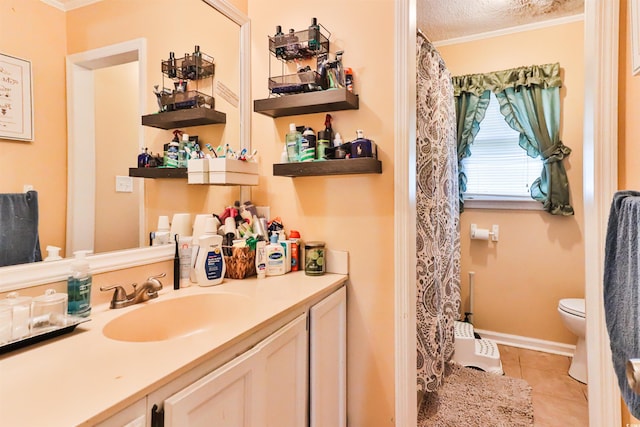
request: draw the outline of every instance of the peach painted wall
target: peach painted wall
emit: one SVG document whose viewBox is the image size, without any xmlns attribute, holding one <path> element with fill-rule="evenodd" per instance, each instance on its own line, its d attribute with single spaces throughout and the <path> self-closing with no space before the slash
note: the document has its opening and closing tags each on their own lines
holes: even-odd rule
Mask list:
<svg viewBox="0 0 640 427">
<path fill-rule="evenodd" d="M 575 216 L 560 217 L 537 211 L 466 209 L 461 216 L 462 288 L 464 310 L 468 310 L 468 272 L 475 271 L 474 310 L 474 324 L 477 328 L 503 333 L 563 343 L 575 344 L 575 338 L 563 325 L 557 312 L 558 301 L 562 298 L 584 297 L 584 263 L 582 183 L 582 138 L 584 89 L 583 22 L 576 22 L 460 44 L 437 47 L 453 75 L 489 72 L 526 65 L 560 62 L 563 84 L 561 91 L 561 140 L 573 150 L 565 164 L 569 179 Z M 473 222 L 481 228 L 491 228 L 492 223 L 500 226 L 500 242 L 470 241 L 469 230 Z"/>
<path fill-rule="evenodd" d="M 40 241 L 44 258 L 47 244 L 64 248 L 66 224 L 66 116 L 65 71 L 66 38 L 64 13 L 38 0 L 0 0 L 0 53 L 31 61 L 32 70 L 34 123 L 34 141 L 26 142 L 0 138 L 0 193 L 21 193 L 25 184 L 30 184 L 38 192 Z"/>
<path fill-rule="evenodd" d="M 299 229 L 304 241 L 323 240 L 329 248 L 350 251 L 350 282 L 348 286 L 348 390 L 347 394 L 349 426 L 394 426 L 394 260 L 393 216 L 394 80 L 394 2 L 390 0 L 354 1 L 348 2 L 331 0 L 318 7 L 318 3 L 307 0 L 278 0 L 276 12 L 272 3 L 259 0 L 249 0 L 249 15 L 252 21 L 252 84 L 253 100 L 268 97 L 269 58 L 267 37 L 274 34 L 276 25 L 281 25 L 285 32 L 290 28 L 301 30 L 307 28 L 313 16 L 331 32 L 331 53 L 344 49 L 344 64 L 354 69 L 356 90 L 360 97 L 360 110 L 332 112 L 334 129 L 346 140 L 355 139 L 355 130 L 360 128 L 377 143 L 383 171 L 381 175 L 361 175 L 289 178 L 272 176 L 272 164 L 278 162 L 289 123 L 311 126 L 316 132 L 324 128 L 324 113 L 284 117 L 275 119 L 256 113 L 252 117 L 253 146 L 261 152 L 260 185 L 253 189 L 253 201 L 270 204 L 272 212 L 282 216 L 286 229 Z M 280 74 L 280 66 L 273 62 L 274 76 Z"/>
</svg>

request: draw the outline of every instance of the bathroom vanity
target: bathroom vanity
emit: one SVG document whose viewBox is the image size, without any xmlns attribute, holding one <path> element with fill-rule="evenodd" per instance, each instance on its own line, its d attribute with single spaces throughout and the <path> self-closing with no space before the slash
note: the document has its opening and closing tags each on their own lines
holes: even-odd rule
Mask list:
<svg viewBox="0 0 640 427">
<path fill-rule="evenodd" d="M 121 426 L 184 426 L 213 425 L 217 419 L 240 426 L 261 426 L 276 422 L 278 426 L 327 425 L 346 425 L 345 403 L 346 369 L 346 275 L 334 274 L 312 277 L 299 272 L 264 279 L 226 280 L 222 285 L 206 288 L 195 286 L 174 290 L 166 284 L 157 299 L 121 309 L 109 309 L 109 303 L 93 307 L 91 321 L 81 325 L 71 334 L 0 356 L 0 424 L 61 426 L 80 425 Z"/>
</svg>

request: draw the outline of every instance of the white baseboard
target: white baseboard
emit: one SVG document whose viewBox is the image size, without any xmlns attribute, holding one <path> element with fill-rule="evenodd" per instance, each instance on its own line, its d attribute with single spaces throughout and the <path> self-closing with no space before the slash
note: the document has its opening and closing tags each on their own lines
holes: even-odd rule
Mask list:
<svg viewBox="0 0 640 427">
<path fill-rule="evenodd" d="M 474 330 L 484 339 L 488 339 L 500 344 L 527 349 L 532 350 L 572 357 L 575 350 L 575 345 L 544 340 L 508 334 L 478 329 Z"/>
</svg>

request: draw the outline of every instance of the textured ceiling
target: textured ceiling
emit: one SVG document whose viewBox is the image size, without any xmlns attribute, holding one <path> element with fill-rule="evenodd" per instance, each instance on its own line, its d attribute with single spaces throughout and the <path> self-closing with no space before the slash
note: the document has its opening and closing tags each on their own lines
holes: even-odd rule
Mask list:
<svg viewBox="0 0 640 427">
<path fill-rule="evenodd" d="M 417 0 L 417 25 L 433 42 L 467 36 L 559 18 L 575 15 L 583 13 L 584 5 L 584 0 Z"/>
</svg>

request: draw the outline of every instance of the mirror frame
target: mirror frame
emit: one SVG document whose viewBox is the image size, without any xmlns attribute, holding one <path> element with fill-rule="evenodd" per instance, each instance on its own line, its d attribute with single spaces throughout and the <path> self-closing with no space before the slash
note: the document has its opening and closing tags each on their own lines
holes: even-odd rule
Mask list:
<svg viewBox="0 0 640 427">
<path fill-rule="evenodd" d="M 249 150 L 251 146 L 251 59 L 250 51 L 251 41 L 251 22 L 247 16 L 226 0 L 202 0 L 223 15 L 239 25 L 240 63 L 240 91 L 239 95 L 240 137 L 241 146 Z M 65 280 L 68 275 L 72 258 L 67 258 L 54 262 L 42 262 L 3 267 L 0 277 L 0 293 Z M 138 266 L 172 259 L 174 255 L 174 249 L 172 245 L 148 247 L 116 251 L 86 257 L 91 264 L 94 274 Z M 73 184 L 72 180 L 74 164 L 74 159 L 78 159 L 78 153 L 74 153 L 69 145 L 68 160 L 69 158 L 68 212 L 74 212 L 72 208 L 73 198 L 71 190 Z M 249 188 L 241 186 L 240 193 L 241 199 L 247 199 Z M 73 136 L 73 128 L 69 125 L 68 130 L 69 139 Z M 71 229 L 67 224 L 67 233 Z M 68 111 L 68 120 L 71 113 Z"/>
</svg>

